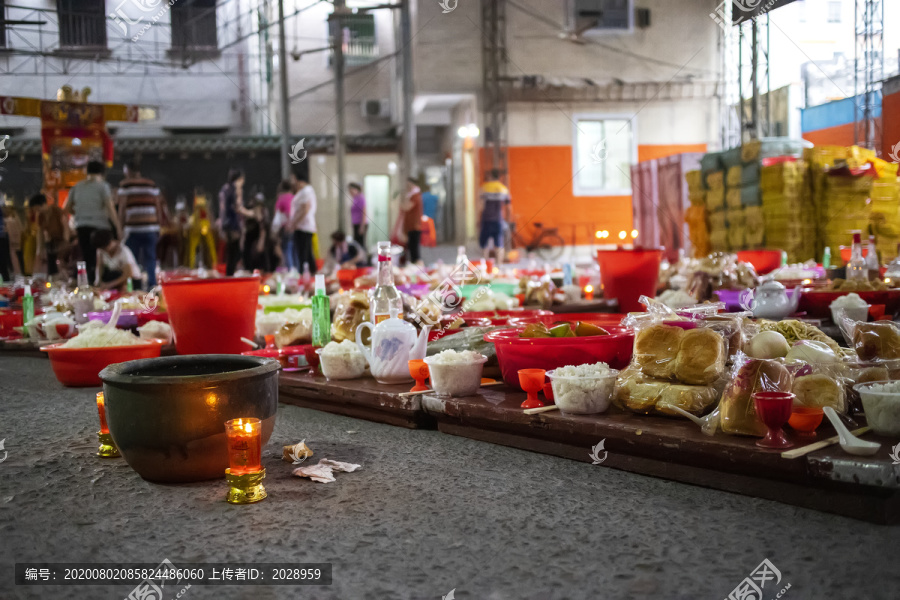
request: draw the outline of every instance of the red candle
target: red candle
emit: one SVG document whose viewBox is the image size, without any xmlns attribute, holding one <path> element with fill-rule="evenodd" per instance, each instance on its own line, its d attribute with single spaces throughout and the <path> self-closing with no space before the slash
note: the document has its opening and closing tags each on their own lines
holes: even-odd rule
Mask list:
<svg viewBox="0 0 900 600">
<path fill-rule="evenodd" d="M 228 448 L 229 463 L 231 474 L 236 475 L 241 475 L 258 472 L 262 469 L 261 464 L 261 421 L 256 418 L 231 419 L 225 423 Z"/>
<path fill-rule="evenodd" d="M 109 434 L 105 411 L 105 406 L 104 393 L 99 391 L 96 395 L 96 401 L 99 415 L 100 423 L 100 433 L 105 434 Z"/>
</svg>

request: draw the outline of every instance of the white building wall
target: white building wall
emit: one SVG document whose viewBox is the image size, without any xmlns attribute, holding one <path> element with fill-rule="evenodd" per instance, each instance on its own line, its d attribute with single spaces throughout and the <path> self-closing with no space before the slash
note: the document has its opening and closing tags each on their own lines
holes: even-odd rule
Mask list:
<svg viewBox="0 0 900 600">
<path fill-rule="evenodd" d="M 244 35 L 250 32 L 249 0 L 222 2 L 217 14 L 219 48 L 232 44 L 213 60 L 203 60 L 185 68 L 168 54 L 171 44 L 170 14 L 165 3 L 144 12 L 139 2 L 113 0 L 106 3 L 107 14 L 116 14 L 126 31 L 112 18 L 107 19 L 107 44 L 111 60 L 96 61 L 58 53 L 59 40 L 56 4 L 53 0 L 17 0 L 7 4 L 6 17 L 11 20 L 47 21 L 45 26 L 10 25 L 7 32 L 7 47 L 29 52 L 42 51 L 44 56 L 26 56 L 8 52 L 0 53 L 0 94 L 55 99 L 57 90 L 66 83 L 79 90 L 87 86 L 92 88 L 91 102 L 157 105 L 160 109 L 158 121 L 137 124 L 111 123 L 121 136 L 163 136 L 167 128 L 226 128 L 229 133 L 249 133 L 255 107 L 249 91 L 251 78 L 260 78 L 259 72 L 250 73 L 250 52 L 255 51 L 246 40 L 238 43 L 237 15 L 242 14 L 241 28 Z M 26 137 L 38 137 L 40 130 L 39 119 L 0 116 L 0 127 L 24 127 Z M 243 79 L 238 76 L 240 59 L 244 61 L 245 75 Z"/>
</svg>

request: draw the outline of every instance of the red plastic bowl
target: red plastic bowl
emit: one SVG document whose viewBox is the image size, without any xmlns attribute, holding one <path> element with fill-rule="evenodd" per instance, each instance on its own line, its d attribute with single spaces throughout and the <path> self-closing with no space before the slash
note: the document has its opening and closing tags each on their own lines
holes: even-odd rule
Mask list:
<svg viewBox="0 0 900 600">
<path fill-rule="evenodd" d="M 467 321 L 470 319 L 485 319 L 489 320 L 491 325 L 498 326 L 509 325 L 512 318 L 525 318 L 552 315 L 552 311 L 540 309 L 512 309 L 510 310 L 480 311 L 468 311 L 463 313 L 460 317 Z"/>
<path fill-rule="evenodd" d="M 558 322 L 584 322 L 596 325 L 604 328 L 620 326 L 621 320 L 627 315 L 619 313 L 575 313 L 555 314 L 551 313 L 548 315 L 543 315 L 527 317 L 513 317 L 509 319 L 509 325 L 515 327 L 520 327 L 528 324 L 541 322 L 549 326 Z"/>
<path fill-rule="evenodd" d="M 805 311 L 809 317 L 831 319 L 830 304 L 839 297 L 847 294 L 850 292 L 832 291 L 814 291 L 804 290 L 801 294 L 799 305 L 799 311 Z M 900 311 L 900 289 L 878 291 L 865 291 L 855 292 L 870 305 L 885 305 L 884 315 L 894 318 Z"/>
<path fill-rule="evenodd" d="M 604 362 L 614 369 L 621 369 L 627 366 L 631 359 L 633 350 L 634 334 L 630 330 L 619 327 L 610 327 L 608 336 L 571 337 L 567 338 L 520 338 L 519 335 L 523 328 L 517 328 L 498 330 L 485 334 L 484 340 L 494 343 L 503 379 L 510 386 L 519 389 L 518 373 L 519 369 L 536 368 L 550 370 L 569 365 L 577 365 Z"/>
<path fill-rule="evenodd" d="M 663 251 L 659 249 L 637 249 L 631 250 L 597 250 L 597 258 L 600 268 L 604 297 L 617 299 L 620 312 L 641 312 L 646 309 L 639 302 L 640 296 L 655 297 L 659 271 Z"/>
<path fill-rule="evenodd" d="M 781 250 L 746 250 L 736 252 L 739 261 L 751 264 L 759 275 L 767 274 L 781 266 L 782 253 Z"/>
<path fill-rule="evenodd" d="M 238 278 L 190 279 L 163 281 L 161 285 L 175 339 L 177 354 L 240 354 L 248 348 L 241 337 L 253 339 L 255 331 L 255 318 L 259 286 L 259 276 Z"/>
<path fill-rule="evenodd" d="M 47 352 L 54 374 L 63 385 L 69 387 L 98 387 L 102 385 L 98 373 L 108 365 L 140 359 L 159 357 L 163 342 L 151 342 L 146 344 L 137 344 L 125 346 L 94 348 L 63 348 L 62 343 L 45 346 L 40 350 Z"/>
</svg>

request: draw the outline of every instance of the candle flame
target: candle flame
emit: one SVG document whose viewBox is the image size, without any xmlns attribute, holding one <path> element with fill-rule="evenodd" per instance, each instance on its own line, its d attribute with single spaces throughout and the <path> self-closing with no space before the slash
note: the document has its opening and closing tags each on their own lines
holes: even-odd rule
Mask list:
<svg viewBox="0 0 900 600">
<path fill-rule="evenodd" d="M 263 288 L 264 293 L 269 294 L 271 289 L 269 285 L 264 285 Z"/>
<path fill-rule="evenodd" d="M 253 429 L 252 424 L 250 423 L 245 423 L 244 426 L 243 426 L 246 433 L 252 433 Z"/>
<path fill-rule="evenodd" d="M 631 236 L 634 240 L 635 239 L 637 238 L 639 233 L 638 230 L 634 229 L 631 232 Z"/>
<path fill-rule="evenodd" d="M 584 289 L 585 293 L 589 293 L 593 292 L 593 286 L 591 285 L 586 285 Z"/>
<path fill-rule="evenodd" d="M 624 230 L 619 232 L 619 236 L 618 237 L 623 240 L 627 237 L 627 234 Z"/>
<path fill-rule="evenodd" d="M 96 400 L 97 404 L 102 406 L 106 403 L 105 402 L 104 392 L 97 392 L 96 396 Z"/>
</svg>

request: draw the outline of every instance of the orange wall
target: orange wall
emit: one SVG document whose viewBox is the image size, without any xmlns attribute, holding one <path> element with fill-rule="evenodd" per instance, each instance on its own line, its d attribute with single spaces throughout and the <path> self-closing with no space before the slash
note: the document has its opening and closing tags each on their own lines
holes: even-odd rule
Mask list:
<svg viewBox="0 0 900 600">
<path fill-rule="evenodd" d="M 684 153 L 706 153 L 707 149 L 707 144 L 675 144 L 673 145 L 639 145 L 638 150 L 638 161 L 642 162 Z"/>
<path fill-rule="evenodd" d="M 525 228 L 523 241 L 530 240 L 531 233 L 528 223 L 540 222 L 546 227 L 558 227 L 560 234 L 567 244 L 591 244 L 595 231 L 604 229 L 614 232 L 632 229 L 632 209 L 631 196 L 599 197 L 573 196 L 572 146 L 517 146 L 508 148 L 509 182 L 513 215 L 519 232 Z"/>
<path fill-rule="evenodd" d="M 836 126 L 814 131 L 807 131 L 802 134 L 803 139 L 811 142 L 816 145 L 826 145 L 849 146 L 854 145 L 855 141 L 855 137 L 854 122 L 842 125 Z"/>
<path fill-rule="evenodd" d="M 882 158 L 889 161 L 893 160 L 890 156 L 895 145 L 900 143 L 900 91 L 883 97 L 882 112 L 883 138 L 883 150 Z"/>
</svg>

